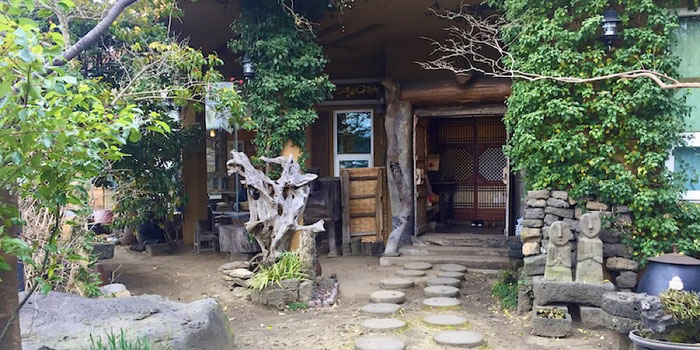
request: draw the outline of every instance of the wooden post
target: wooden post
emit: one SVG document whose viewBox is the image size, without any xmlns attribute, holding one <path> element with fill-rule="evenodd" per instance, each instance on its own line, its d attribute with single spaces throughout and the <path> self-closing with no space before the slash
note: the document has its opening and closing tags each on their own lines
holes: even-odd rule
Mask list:
<svg viewBox="0 0 700 350">
<path fill-rule="evenodd" d="M 349 183 L 350 183 L 348 170 L 341 170 L 341 185 L 342 215 L 342 252 L 343 256 L 351 256 L 350 237 L 350 213 L 349 200 L 350 194 Z"/>
</svg>

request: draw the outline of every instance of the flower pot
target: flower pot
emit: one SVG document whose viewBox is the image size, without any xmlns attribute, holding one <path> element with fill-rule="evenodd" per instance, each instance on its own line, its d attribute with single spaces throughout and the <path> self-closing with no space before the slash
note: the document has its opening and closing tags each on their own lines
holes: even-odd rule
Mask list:
<svg viewBox="0 0 700 350">
<path fill-rule="evenodd" d="M 677 343 L 665 341 L 649 339 L 643 337 L 639 334 L 637 330 L 634 330 L 629 333 L 629 339 L 633 342 L 635 350 L 700 350 L 700 345 L 696 344 L 691 344 Z"/>
</svg>

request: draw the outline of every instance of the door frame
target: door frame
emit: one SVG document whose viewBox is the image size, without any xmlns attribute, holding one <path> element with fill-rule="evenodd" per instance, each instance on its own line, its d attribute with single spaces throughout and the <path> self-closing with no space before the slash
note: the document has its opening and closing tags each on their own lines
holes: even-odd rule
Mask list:
<svg viewBox="0 0 700 350">
<path fill-rule="evenodd" d="M 505 116 L 507 109 L 505 105 L 487 105 L 483 106 L 477 106 L 469 107 L 465 106 L 455 107 L 444 107 L 422 108 L 414 110 L 414 115 L 412 135 L 414 149 L 412 153 L 413 165 L 413 169 L 415 172 L 417 161 L 415 146 L 416 132 L 415 126 L 419 118 L 453 118 L 457 119 L 470 118 L 497 117 L 503 118 Z M 510 218 L 511 210 L 511 206 L 515 202 L 510 198 L 512 190 L 511 181 L 513 178 L 513 174 L 510 170 L 510 159 L 506 157 L 509 173 L 509 180 L 506 186 L 506 203 L 504 223 L 505 223 L 504 236 L 508 237 L 510 232 L 509 228 L 512 223 Z M 414 195 L 414 218 L 416 218 L 418 209 L 416 196 Z M 418 225 L 414 219 L 414 235 L 418 235 Z M 413 184 L 414 194 L 417 188 L 416 177 L 413 176 Z M 506 132 L 506 143 L 509 139 L 509 136 Z"/>
<path fill-rule="evenodd" d="M 340 176 L 340 161 L 345 160 L 351 160 L 355 159 L 362 160 L 368 160 L 368 167 L 370 168 L 374 166 L 374 110 L 366 108 L 360 108 L 356 109 L 351 109 L 333 110 L 333 134 L 331 139 L 333 144 L 333 160 L 334 176 Z M 341 113 L 350 113 L 352 112 L 361 113 L 368 112 L 370 115 L 370 153 L 348 154 L 338 155 L 337 125 L 337 116 Z"/>
</svg>

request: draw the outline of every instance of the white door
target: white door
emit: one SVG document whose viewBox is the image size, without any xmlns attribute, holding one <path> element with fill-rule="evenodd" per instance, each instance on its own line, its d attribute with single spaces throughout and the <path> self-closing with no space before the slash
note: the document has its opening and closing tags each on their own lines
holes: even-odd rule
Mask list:
<svg viewBox="0 0 700 350">
<path fill-rule="evenodd" d="M 334 170 L 335 176 L 340 176 L 340 169 L 347 168 L 364 168 L 373 166 L 373 110 L 340 110 L 334 112 Z"/>
</svg>

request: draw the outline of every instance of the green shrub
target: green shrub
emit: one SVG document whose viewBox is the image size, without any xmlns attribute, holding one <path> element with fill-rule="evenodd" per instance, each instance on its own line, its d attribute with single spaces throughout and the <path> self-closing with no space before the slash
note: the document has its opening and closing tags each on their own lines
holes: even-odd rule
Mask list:
<svg viewBox="0 0 700 350">
<path fill-rule="evenodd" d="M 700 294 L 687 291 L 681 291 L 670 289 L 658 295 L 664 308 L 665 312 L 672 316 L 678 324 L 669 328 L 669 330 L 663 334 L 657 334 L 645 335 L 656 339 L 660 339 L 673 342 L 693 344 L 700 343 Z"/>
<path fill-rule="evenodd" d="M 308 308 L 308 304 L 304 302 L 293 302 L 289 304 L 288 303 L 287 308 L 291 311 L 300 310 L 304 310 Z"/>
<path fill-rule="evenodd" d="M 150 340 L 147 336 L 133 340 L 126 339 L 126 332 L 122 329 L 117 337 L 112 330 L 106 334 L 106 342 L 103 343 L 102 336 L 96 339 L 90 334 L 90 346 L 89 350 L 152 350 L 159 349 L 153 347 Z"/>
<path fill-rule="evenodd" d="M 499 299 L 500 303 L 500 308 L 504 310 L 513 310 L 517 307 L 518 291 L 518 281 L 516 277 L 516 272 L 512 270 L 503 270 L 500 275 L 499 280 L 492 286 L 491 292 L 493 296 Z"/>
<path fill-rule="evenodd" d="M 304 271 L 307 271 L 307 267 L 302 262 L 297 252 L 283 252 L 281 258 L 274 264 L 267 266 L 262 266 L 256 274 L 250 279 L 249 288 L 260 291 L 270 284 L 275 284 L 280 285 L 281 280 L 290 279 L 306 280 L 310 276 Z"/>
</svg>

